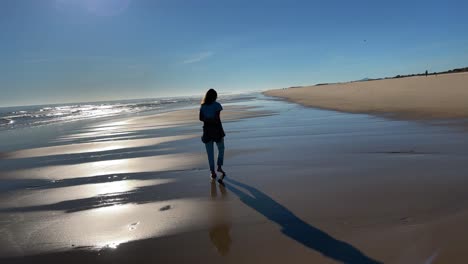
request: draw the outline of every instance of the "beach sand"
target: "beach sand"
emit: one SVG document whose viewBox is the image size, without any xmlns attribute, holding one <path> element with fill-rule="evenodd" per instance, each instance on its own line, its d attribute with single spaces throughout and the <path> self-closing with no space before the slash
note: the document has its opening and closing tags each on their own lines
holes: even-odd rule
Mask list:
<svg viewBox="0 0 468 264">
<path fill-rule="evenodd" d="M 391 79 L 355 82 L 282 89 L 266 91 L 266 95 L 279 97 L 308 106 L 355 113 L 363 113 L 393 115 L 399 118 L 425 119 L 430 118 L 468 118 L 468 73 L 460 73 L 456 74 L 449 74 L 411 77 Z"/>
<path fill-rule="evenodd" d="M 456 126 L 443 126 L 317 109 L 259 96 L 254 103 L 226 105 L 222 115 L 226 132 L 226 170 L 228 174 L 224 185 L 210 183 L 205 151 L 200 139 L 201 127 L 196 109 L 146 116 L 127 117 L 57 128 L 51 133 L 50 128 L 36 128 L 35 135 L 44 129 L 49 130 L 50 139 L 6 151 L 0 162 L 0 263 L 425 263 L 464 263 L 467 257 L 468 183 L 468 135 Z"/>
</svg>

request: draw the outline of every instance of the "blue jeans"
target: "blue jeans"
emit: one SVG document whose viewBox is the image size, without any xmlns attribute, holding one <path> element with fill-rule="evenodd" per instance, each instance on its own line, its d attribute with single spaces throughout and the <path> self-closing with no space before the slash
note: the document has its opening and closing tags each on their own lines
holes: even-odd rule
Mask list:
<svg viewBox="0 0 468 264">
<path fill-rule="evenodd" d="M 210 169 L 212 171 L 214 171 L 214 141 L 209 141 L 211 142 L 205 143 L 206 151 L 207 152 Z M 218 166 L 222 166 L 223 165 L 224 157 L 224 148 L 225 150 L 224 143 L 224 139 L 222 139 L 218 142 L 216 142 L 216 143 L 218 150 L 218 155 L 217 164 Z"/>
</svg>

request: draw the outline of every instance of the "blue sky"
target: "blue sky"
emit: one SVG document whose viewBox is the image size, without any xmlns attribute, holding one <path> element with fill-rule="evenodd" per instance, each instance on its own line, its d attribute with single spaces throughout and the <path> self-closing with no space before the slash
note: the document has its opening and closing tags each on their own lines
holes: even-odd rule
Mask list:
<svg viewBox="0 0 468 264">
<path fill-rule="evenodd" d="M 140 98 L 202 94 L 210 86 L 221 92 L 236 92 L 361 79 L 367 77 L 379 77 L 418 72 L 443 70 L 468 66 L 468 1 L 457 0 L 439 1 L 390 1 L 368 0 L 344 1 L 291 1 L 156 0 L 1 0 L 0 8 L 0 106 Z"/>
</svg>

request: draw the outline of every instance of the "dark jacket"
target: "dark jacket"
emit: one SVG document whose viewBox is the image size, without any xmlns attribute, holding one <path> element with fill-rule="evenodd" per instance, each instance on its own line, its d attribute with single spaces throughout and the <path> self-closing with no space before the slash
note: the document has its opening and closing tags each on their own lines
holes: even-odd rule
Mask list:
<svg viewBox="0 0 468 264">
<path fill-rule="evenodd" d="M 201 122 L 202 120 L 204 124 L 203 127 L 203 134 L 202 139 L 201 137 L 203 143 L 207 143 L 211 141 L 219 142 L 221 140 L 225 137 L 225 133 L 221 122 L 219 112 L 217 114 L 215 118 L 205 118 L 200 108 L 199 119 Z"/>
</svg>

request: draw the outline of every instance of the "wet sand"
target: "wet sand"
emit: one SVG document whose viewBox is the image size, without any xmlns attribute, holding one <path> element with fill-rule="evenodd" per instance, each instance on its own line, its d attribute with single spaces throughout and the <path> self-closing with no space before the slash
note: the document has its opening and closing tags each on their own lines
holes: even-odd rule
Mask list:
<svg viewBox="0 0 468 264">
<path fill-rule="evenodd" d="M 363 114 L 350 114 L 309 108 L 260 96 L 257 101 L 246 106 L 234 105 L 231 115 L 227 105 L 223 117 L 232 121 L 224 124 L 226 132 L 226 170 L 228 174 L 225 186 L 210 183 L 197 113 L 189 110 L 148 117 L 134 117 L 87 124 L 67 130 L 63 128 L 47 141 L 25 148 L 9 150 L 1 160 L 0 185 L 0 263 L 218 263 L 463 263 L 467 256 L 464 247 L 468 239 L 468 230 L 465 223 L 468 219 L 468 151 L 468 135 L 455 126 L 443 126 L 384 119 Z"/>
<path fill-rule="evenodd" d="M 401 118 L 419 119 L 436 118 L 468 118 L 468 105 L 465 100 L 468 96 L 468 73 L 459 73 L 457 74 L 449 74 L 412 77 L 403 78 L 355 82 L 304 87 L 272 90 L 265 92 L 266 95 L 279 97 L 308 106 L 347 112 L 391 115 Z"/>
</svg>

